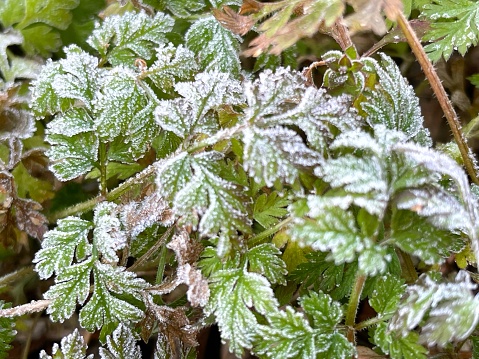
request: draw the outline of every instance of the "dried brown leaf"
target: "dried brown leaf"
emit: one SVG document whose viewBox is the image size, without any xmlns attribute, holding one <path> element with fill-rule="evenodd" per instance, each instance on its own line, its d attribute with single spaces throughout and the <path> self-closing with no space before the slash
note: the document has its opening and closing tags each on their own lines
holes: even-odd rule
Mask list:
<svg viewBox="0 0 479 359">
<path fill-rule="evenodd" d="M 263 8 L 264 4 L 254 0 L 244 0 L 239 12 L 239 14 L 243 15 L 244 14 L 256 13 L 260 12 Z"/>
<path fill-rule="evenodd" d="M 17 226 L 20 230 L 24 231 L 29 235 L 37 239 L 42 240 L 45 233 L 48 229 L 47 225 L 48 221 L 46 217 L 39 212 L 42 208 L 40 204 L 32 200 L 22 199 L 18 198 L 14 201 L 15 211 L 15 218 Z"/>
<path fill-rule="evenodd" d="M 181 265 L 188 263 L 193 263 L 197 261 L 201 253 L 203 248 L 200 243 L 196 240 L 190 237 L 189 232 L 185 228 L 181 228 L 179 232 L 173 236 L 172 240 L 167 244 L 167 248 L 168 248 L 174 251 L 177 259 L 178 264 Z"/>
<path fill-rule="evenodd" d="M 234 10 L 227 6 L 224 6 L 222 10 L 216 9 L 213 10 L 213 14 L 215 18 L 219 21 L 222 26 L 236 34 L 243 36 L 250 31 L 256 21 L 250 16 L 244 16 L 236 13 Z"/>
<path fill-rule="evenodd" d="M 187 298 L 190 303 L 193 307 L 204 307 L 207 303 L 210 295 L 210 291 L 208 286 L 208 282 L 204 276 L 202 275 L 201 271 L 193 267 L 189 264 L 182 265 L 184 266 L 179 266 L 177 272 L 178 280 L 187 285 L 188 285 Z"/>
<path fill-rule="evenodd" d="M 379 0 L 375 1 L 365 0 L 346 0 L 354 9 L 354 13 L 345 18 L 345 22 L 352 34 L 362 31 L 372 31 L 378 35 L 383 35 L 387 32 L 387 28 L 383 13 L 385 13 L 393 22 L 396 18 L 397 11 L 402 11 L 402 4 L 401 0 Z"/>
</svg>

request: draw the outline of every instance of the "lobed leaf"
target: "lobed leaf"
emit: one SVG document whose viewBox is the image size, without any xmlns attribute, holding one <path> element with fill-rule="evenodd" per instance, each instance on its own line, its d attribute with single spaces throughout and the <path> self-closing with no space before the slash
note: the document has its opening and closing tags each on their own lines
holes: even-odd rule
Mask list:
<svg viewBox="0 0 479 359">
<path fill-rule="evenodd" d="M 13 341 L 17 332 L 14 329 L 15 325 L 14 318 L 2 317 L 0 320 L 0 358 L 3 359 L 7 358 L 9 354 L 8 354 L 12 346 L 11 344 Z M 5 304 L 3 300 L 0 303 L 0 309 L 5 309 L 10 306 Z"/>
<path fill-rule="evenodd" d="M 284 285 L 287 283 L 284 277 L 287 274 L 286 265 L 280 257 L 281 252 L 271 243 L 265 243 L 251 248 L 246 254 L 249 266 L 249 271 L 261 274 L 267 278 L 270 283 L 274 284 L 278 283 Z"/>
<path fill-rule="evenodd" d="M 53 344 L 52 352 L 52 356 L 48 355 L 43 349 L 40 353 L 40 359 L 93 359 L 93 354 L 86 356 L 87 346 L 84 339 L 78 330 L 79 329 L 75 329 L 74 332 L 63 338 L 59 347 L 57 343 Z"/>
<path fill-rule="evenodd" d="M 142 354 L 140 348 L 136 343 L 138 339 L 138 335 L 135 333 L 128 327 L 121 323 L 118 326 L 111 335 L 107 336 L 106 342 L 107 346 L 107 349 L 101 347 L 99 350 L 100 358 L 105 359 L 142 359 Z"/>
</svg>

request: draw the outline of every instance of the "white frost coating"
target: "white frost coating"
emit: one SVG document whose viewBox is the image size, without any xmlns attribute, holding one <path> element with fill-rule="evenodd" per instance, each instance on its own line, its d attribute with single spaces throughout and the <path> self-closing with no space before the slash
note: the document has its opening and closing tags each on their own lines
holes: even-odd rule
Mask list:
<svg viewBox="0 0 479 359">
<path fill-rule="evenodd" d="M 103 359 L 142 359 L 142 354 L 139 346 L 136 344 L 139 336 L 135 333 L 128 327 L 121 323 L 116 329 L 115 329 L 111 335 L 107 336 L 107 349 L 101 347 L 99 350 L 100 357 Z"/>
<path fill-rule="evenodd" d="M 117 251 L 124 248 L 127 242 L 127 236 L 121 228 L 121 223 L 117 216 L 116 210 L 117 206 L 116 204 L 108 202 L 103 202 L 98 204 L 94 212 L 94 223 L 95 227 L 93 231 L 93 244 L 102 255 L 106 261 L 115 263 L 118 262 L 119 258 L 116 252 Z"/>
<path fill-rule="evenodd" d="M 244 166 L 246 171 L 254 178 L 257 183 L 264 181 L 266 185 L 271 187 L 277 179 L 281 179 L 288 183 L 293 183 L 297 176 L 300 168 L 317 166 L 322 161 L 322 156 L 318 153 L 308 148 L 296 132 L 286 128 L 277 126 L 273 128 L 261 129 L 256 127 L 248 128 L 243 131 L 244 151 Z"/>
<path fill-rule="evenodd" d="M 473 284 L 469 275 L 466 271 L 460 271 L 453 282 L 441 283 L 435 282 L 424 273 L 415 284 L 407 287 L 406 294 L 403 298 L 396 313 L 392 318 L 389 325 L 389 330 L 397 331 L 404 336 L 424 321 L 420 337 L 421 343 L 432 343 L 442 347 L 453 341 L 458 341 L 466 339 L 476 327 L 479 321 L 479 297 L 471 292 L 476 290 L 477 285 Z"/>
<path fill-rule="evenodd" d="M 58 96 L 62 98 L 74 99 L 82 102 L 88 110 L 92 110 L 92 102 L 95 96 L 98 86 L 99 79 L 101 78 L 103 71 L 98 68 L 98 59 L 85 52 L 75 45 L 71 45 L 65 49 L 66 58 L 59 61 L 62 71 L 54 77 L 52 84 L 53 89 Z"/>
<path fill-rule="evenodd" d="M 53 134 L 58 134 L 70 137 L 74 136 L 78 134 L 83 133 L 90 132 L 95 130 L 95 126 L 94 121 L 90 116 L 87 111 L 82 108 L 72 108 L 63 113 L 58 115 L 51 121 L 47 125 L 47 130 L 46 132 L 48 135 Z"/>
<path fill-rule="evenodd" d="M 161 223 L 166 226 L 172 225 L 174 218 L 167 202 L 160 196 L 158 192 L 154 192 L 154 193 L 146 197 L 140 202 L 131 202 L 123 206 L 123 208 L 120 212 L 121 221 L 125 227 L 127 232 L 132 238 L 136 238 L 139 234 L 156 223 Z"/>
<path fill-rule="evenodd" d="M 51 359 L 60 357 L 64 358 L 73 359 L 92 359 L 94 358 L 93 354 L 86 356 L 86 352 L 87 346 L 85 343 L 84 339 L 77 329 L 75 329 L 74 332 L 65 337 L 61 341 L 61 346 L 60 348 L 56 342 L 52 348 L 52 353 L 53 357 L 49 355 L 43 350 L 41 351 L 40 356 L 41 359 Z"/>
<path fill-rule="evenodd" d="M 201 273 L 201 271 L 191 266 L 190 264 L 186 263 L 186 264 L 178 266 L 177 272 L 178 280 L 188 286 L 187 294 L 187 298 L 193 307 L 204 307 L 208 302 L 210 295 L 210 290 L 208 286 L 208 282 Z"/>
</svg>

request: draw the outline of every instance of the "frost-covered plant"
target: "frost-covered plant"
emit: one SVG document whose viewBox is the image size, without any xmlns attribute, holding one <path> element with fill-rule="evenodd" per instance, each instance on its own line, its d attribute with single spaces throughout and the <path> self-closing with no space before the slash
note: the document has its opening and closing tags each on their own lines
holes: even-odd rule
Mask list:
<svg viewBox="0 0 479 359">
<path fill-rule="evenodd" d="M 79 328 L 100 334 L 100 358 L 142 358 L 138 340 L 156 340 L 154 358 L 195 358 L 199 330 L 215 323 L 227 348 L 238 357 L 248 351 L 261 358 L 350 358 L 358 353 L 357 334 L 368 328 L 370 347 L 391 358 L 428 358 L 429 347 L 452 357 L 468 339 L 477 342 L 475 329 L 479 322 L 479 302 L 473 293 L 477 289 L 469 273 L 479 254 L 477 190 L 456 160 L 434 149 L 414 91 L 390 56 L 359 57 L 343 21 L 355 32 L 365 16 L 372 22 L 368 29 L 380 34 L 388 25 L 382 13 L 399 24 L 414 49 L 425 55 L 403 15 L 401 1 L 285 1 L 262 3 L 255 1 L 172 1 L 156 3 L 133 1 L 128 12 L 112 4 L 84 43 L 65 46 L 61 60 L 48 59 L 38 74 L 26 71 L 30 61 L 17 70 L 13 53 L 0 60 L 0 66 L 6 95 L 18 78 L 35 80 L 20 107 L 8 102 L 18 121 L 0 135 L 6 159 L 0 162 L 0 231 L 9 224 L 43 241 L 33 258 L 34 270 L 42 280 L 51 279 L 42 300 L 13 308 L 0 307 L 0 355 L 6 356 L 14 334 L 11 317 L 44 309 L 54 323 L 77 317 Z M 38 199 L 17 191 L 15 170 L 29 155 L 46 152 L 50 171 L 59 182 L 95 183 L 96 197 L 63 205 L 59 190 L 51 195 L 57 206 L 42 215 Z M 274 56 L 315 31 L 327 32 L 342 46 L 342 51 L 329 51 L 304 74 L 285 66 L 287 56 Z M 425 47 L 434 59 L 451 54 L 440 32 L 449 10 L 434 0 L 414 3 L 423 17 L 434 21 L 425 37 L 440 48 Z M 24 33 L 33 20 L 28 0 L 17 8 L 18 18 L 6 19 L 6 11 L 15 5 L 8 1 L 0 7 L 0 22 L 14 30 L 0 36 L 0 48 L 28 43 Z M 81 331 L 77 329 L 40 358 L 90 358 Z M 253 28 L 260 33 L 244 54 L 260 56 L 252 73 L 241 66 L 240 53 L 241 35 Z M 44 125 L 44 148 L 24 151 L 23 146 L 35 131 L 34 120 Z M 84 3 L 75 0 L 68 5 L 49 0 L 43 11 L 57 12 L 67 19 L 70 10 Z M 439 266 L 454 255 L 460 269 L 454 279 L 440 277 Z M 463 137 L 458 145 L 472 181 L 478 177 Z M 359 323 L 356 316 L 360 300 L 368 301 L 375 315 Z M 314 85 L 309 74 L 319 64 L 326 67 L 320 88 Z M 37 15 L 52 36 L 67 26 Z M 457 40 L 462 53 L 477 40 L 471 29 L 470 41 Z M 31 48 L 42 55 L 56 50 L 53 45 Z M 346 3 L 355 11 L 342 20 Z M 454 11 L 457 20 L 467 15 Z M 421 65 L 430 65 L 423 56 Z"/>
</svg>

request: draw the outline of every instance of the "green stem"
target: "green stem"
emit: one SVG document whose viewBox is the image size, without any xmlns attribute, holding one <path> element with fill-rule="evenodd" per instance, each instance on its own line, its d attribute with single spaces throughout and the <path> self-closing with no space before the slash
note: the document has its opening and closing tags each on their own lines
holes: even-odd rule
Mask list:
<svg viewBox="0 0 479 359">
<path fill-rule="evenodd" d="M 345 324 L 347 327 L 347 338 L 349 342 L 355 344 L 355 321 L 361 295 L 367 276 L 359 272 L 356 277 L 355 281 L 350 297 L 347 309 L 345 320 Z"/>
<path fill-rule="evenodd" d="M 289 217 L 284 220 L 280 222 L 276 225 L 252 237 L 248 240 L 248 246 L 251 247 L 255 246 L 259 244 L 266 238 L 272 235 L 291 222 L 293 218 Z"/>
<path fill-rule="evenodd" d="M 49 217 L 49 222 L 52 223 L 56 222 L 58 219 L 88 211 L 92 209 L 99 203 L 105 200 L 112 201 L 118 198 L 123 194 L 129 190 L 134 186 L 140 184 L 144 181 L 149 177 L 153 175 L 155 171 L 155 166 L 151 165 L 133 177 L 124 182 L 114 189 L 109 192 L 106 196 L 100 195 L 87 201 L 78 204 L 55 213 Z"/>
<path fill-rule="evenodd" d="M 33 274 L 33 266 L 29 266 L 8 274 L 0 278 L 0 288 L 5 287 L 9 284 L 17 280 L 18 279 L 23 278 L 26 276 Z"/>
<path fill-rule="evenodd" d="M 101 195 L 105 197 L 106 196 L 108 191 L 107 188 L 107 144 L 101 142 L 99 148 L 100 171 L 100 189 Z"/>
<path fill-rule="evenodd" d="M 428 81 L 445 115 L 459 149 L 464 162 L 464 165 L 471 179 L 475 184 L 479 184 L 479 179 L 476 172 L 475 160 L 462 133 L 460 122 L 443 86 L 439 77 L 420 42 L 415 32 L 400 9 L 394 9 L 398 24 L 405 36 L 416 58 L 421 66 Z"/>
<path fill-rule="evenodd" d="M 166 264 L 167 250 L 166 245 L 162 245 L 160 253 L 159 258 L 160 259 L 158 265 L 157 273 L 156 277 L 155 284 L 158 285 L 162 282 Z"/>
<path fill-rule="evenodd" d="M 383 322 L 387 320 L 387 318 L 385 317 L 375 317 L 363 321 L 355 325 L 354 328 L 355 331 L 359 331 L 361 330 Z"/>
</svg>

